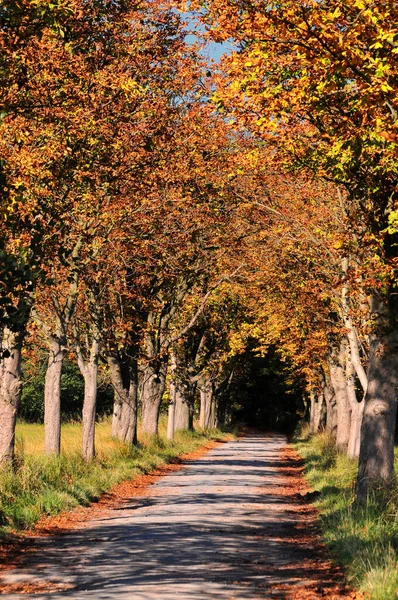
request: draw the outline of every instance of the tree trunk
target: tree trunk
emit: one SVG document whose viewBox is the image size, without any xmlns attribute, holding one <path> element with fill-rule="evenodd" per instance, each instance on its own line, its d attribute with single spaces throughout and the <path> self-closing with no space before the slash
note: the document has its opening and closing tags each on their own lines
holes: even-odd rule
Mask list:
<svg viewBox="0 0 398 600">
<path fill-rule="evenodd" d="M 229 372 L 223 379 L 215 389 L 214 393 L 216 400 L 216 417 L 215 421 L 218 427 L 226 424 L 228 416 L 227 414 L 228 406 L 230 405 L 229 398 L 229 390 L 234 377 L 235 369 L 233 362 L 230 366 Z M 192 411 L 194 407 L 194 397 L 193 395 L 192 404 Z"/>
<path fill-rule="evenodd" d="M 117 438 L 120 427 L 122 406 L 122 399 L 119 393 L 116 390 L 114 385 L 114 397 L 113 406 L 112 421 L 112 425 L 111 432 L 112 438 Z"/>
<path fill-rule="evenodd" d="M 129 385 L 126 400 L 122 405 L 121 415 L 117 436 L 121 440 L 128 444 L 137 445 L 137 429 L 138 407 L 138 368 L 136 358 L 131 358 L 129 366 Z"/>
<path fill-rule="evenodd" d="M 170 385 L 170 399 L 168 411 L 167 435 L 168 440 L 174 440 L 175 424 L 176 402 L 176 386 L 173 380 Z"/>
<path fill-rule="evenodd" d="M 34 318 L 46 336 L 50 352 L 47 371 L 45 379 L 44 419 L 45 423 L 45 452 L 59 454 L 61 442 L 61 377 L 63 360 L 66 354 L 67 332 L 75 310 L 77 299 L 79 278 L 80 274 L 79 267 L 79 260 L 83 242 L 81 236 L 76 242 L 69 260 L 69 288 L 65 302 L 62 307 L 59 299 L 54 295 L 52 300 L 56 317 L 56 324 L 55 331 L 43 321 L 39 314 L 34 309 L 33 314 Z"/>
<path fill-rule="evenodd" d="M 230 399 L 226 393 L 220 395 L 222 396 L 217 396 L 217 414 L 216 418 L 217 426 L 225 426 L 229 424 L 231 420 L 231 404 Z M 192 405 L 192 411 L 194 408 L 194 402 Z"/>
<path fill-rule="evenodd" d="M 313 433 L 317 433 L 324 427 L 326 419 L 326 408 L 324 395 L 322 391 L 318 396 L 314 403 L 314 414 L 313 429 Z"/>
<path fill-rule="evenodd" d="M 137 443 L 137 415 L 138 393 L 138 374 L 137 361 L 135 357 L 129 357 L 122 361 L 118 352 L 108 353 L 107 360 L 111 380 L 114 390 L 114 408 L 112 426 L 112 436 L 126 443 L 136 445 Z"/>
<path fill-rule="evenodd" d="M 95 330 L 88 360 L 84 360 L 83 354 L 78 343 L 77 348 L 78 366 L 84 378 L 85 387 L 84 388 L 84 398 L 82 416 L 82 452 L 83 458 L 87 461 L 93 460 L 95 453 L 95 425 L 97 392 L 98 368 L 99 344 L 98 338 L 99 336 L 99 331 Z"/>
<path fill-rule="evenodd" d="M 334 394 L 328 395 L 327 398 L 325 393 L 326 405 L 326 429 L 335 439 L 337 435 L 337 407 L 335 398 Z"/>
<path fill-rule="evenodd" d="M 336 400 L 337 416 L 336 447 L 345 451 L 347 450 L 350 433 L 350 427 L 351 411 L 349 401 L 347 394 L 347 383 L 345 371 L 345 365 L 346 347 L 344 342 L 342 342 L 338 352 L 334 351 L 329 363 L 330 375 Z"/>
<path fill-rule="evenodd" d="M 311 406 L 305 393 L 303 391 L 302 396 L 302 404 L 304 409 L 303 420 L 306 421 L 310 421 L 311 417 Z"/>
<path fill-rule="evenodd" d="M 176 402 L 177 384 L 176 380 L 177 376 L 177 357 L 176 353 L 173 349 L 171 352 L 170 385 L 169 394 L 170 396 L 168 412 L 167 437 L 170 441 L 174 439 L 175 428 L 176 406 Z"/>
<path fill-rule="evenodd" d="M 361 402 L 356 402 L 356 405 L 352 406 L 351 411 L 351 423 L 349 440 L 348 445 L 347 453 L 350 458 L 358 458 L 360 453 L 361 429 L 365 403 L 363 399 Z"/>
<path fill-rule="evenodd" d="M 16 419 L 20 398 L 22 386 L 21 375 L 21 351 L 23 335 L 12 331 L 4 327 L 1 343 L 0 356 L 0 462 L 11 462 L 14 457 Z"/>
<path fill-rule="evenodd" d="M 376 485 L 386 487 L 391 484 L 394 473 L 394 440 L 397 403 L 398 371 L 398 331 L 392 328 L 390 321 L 391 314 L 388 304 L 388 300 L 374 297 L 371 303 L 371 318 L 374 324 L 374 329 L 370 336 L 369 355 L 368 381 L 361 432 L 361 443 L 357 484 L 357 498 L 359 502 L 366 501 L 370 489 Z"/>
<path fill-rule="evenodd" d="M 181 389 L 177 384 L 176 395 L 176 399 L 175 430 L 193 430 L 193 405 L 192 400 L 187 389 Z"/>
<path fill-rule="evenodd" d="M 315 392 L 312 388 L 310 391 L 310 433 L 313 434 L 315 433 L 315 421 L 316 405 L 315 407 L 316 400 L 316 396 Z"/>
<path fill-rule="evenodd" d="M 141 405 L 142 409 L 141 416 L 141 428 L 143 433 L 158 436 L 158 422 L 161 403 L 165 388 L 167 368 L 167 358 L 149 362 L 142 368 L 141 397 Z"/>
<path fill-rule="evenodd" d="M 216 416 L 216 401 L 214 393 L 214 387 L 210 377 L 205 377 L 200 384 L 200 415 L 199 424 L 202 429 L 211 429 L 217 427 Z"/>
<path fill-rule="evenodd" d="M 336 399 L 334 393 L 333 387 L 326 373 L 323 373 L 323 390 L 326 406 L 326 430 L 334 437 L 336 437 L 337 431 L 337 412 Z"/>
<path fill-rule="evenodd" d="M 358 402 L 355 386 L 354 367 L 351 357 L 352 356 L 350 348 L 347 347 L 346 370 L 346 375 L 347 395 L 351 410 L 350 430 L 347 453 L 350 458 L 358 458 L 360 449 L 360 433 L 364 407 L 364 400 Z"/>
<path fill-rule="evenodd" d="M 59 454 L 61 441 L 61 378 L 63 361 L 65 356 L 65 340 L 61 338 L 53 338 L 51 344 L 47 370 L 45 378 L 44 407 L 44 413 L 45 453 Z"/>
<path fill-rule="evenodd" d="M 341 300 L 343 321 L 346 328 L 350 352 L 350 361 L 354 369 L 361 384 L 363 390 L 366 394 L 367 382 L 367 375 L 362 364 L 359 347 L 359 344 L 357 331 L 352 321 L 350 314 L 350 310 L 348 294 L 348 287 L 346 283 L 342 289 L 342 293 Z M 347 275 L 348 267 L 348 258 L 344 258 L 342 264 L 343 272 Z"/>
<path fill-rule="evenodd" d="M 185 379 L 183 382 L 180 377 L 184 375 L 185 369 L 178 356 L 179 355 L 173 349 L 170 354 L 171 360 L 170 402 L 169 406 L 167 438 L 173 440 L 175 431 L 180 430 L 188 430 L 193 429 L 193 397 L 195 388 L 193 384 Z"/>
<path fill-rule="evenodd" d="M 84 394 L 84 399 L 82 415 L 82 423 L 83 427 L 82 438 L 82 452 L 83 458 L 87 461 L 92 460 L 95 455 L 95 423 L 96 411 L 97 389 L 98 362 L 90 362 L 85 366 L 85 370 L 83 374 L 85 383 Z"/>
</svg>

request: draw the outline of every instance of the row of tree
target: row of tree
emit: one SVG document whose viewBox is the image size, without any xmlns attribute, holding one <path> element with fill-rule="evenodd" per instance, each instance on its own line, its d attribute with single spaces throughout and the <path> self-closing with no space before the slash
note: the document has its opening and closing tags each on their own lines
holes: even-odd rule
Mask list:
<svg viewBox="0 0 398 600">
<path fill-rule="evenodd" d="M 83 416 L 83 456 L 93 458 L 98 365 L 104 365 L 115 392 L 112 435 L 132 444 L 136 439 L 138 405 L 143 433 L 156 434 L 162 397 L 169 397 L 169 438 L 176 428 L 192 428 L 195 398 L 200 399 L 202 427 L 211 427 L 231 414 L 231 383 L 244 372 L 242 357 L 249 348 L 264 354 L 271 345 L 300 382 L 314 432 L 325 423 L 340 449 L 359 459 L 358 495 L 363 500 L 374 481 L 387 485 L 392 481 L 398 366 L 398 337 L 396 301 L 397 172 L 396 151 L 397 32 L 392 28 L 398 17 L 396 5 L 358 0 L 263 3 L 216 0 L 191 5 L 215 41 L 234 40 L 236 47 L 211 74 L 198 45 L 187 45 L 185 25 L 172 3 L 145 2 L 20 0 L 2 3 L 0 84 L 2 96 L 1 137 L 2 237 L 0 399 L 0 457 L 12 461 L 16 415 L 21 389 L 20 359 L 23 346 L 33 359 L 36 347 L 48 348 L 49 358 L 45 384 L 45 451 L 60 452 L 60 381 L 64 356 L 76 355 L 85 385 Z"/>
<path fill-rule="evenodd" d="M 398 374 L 398 337 L 396 304 L 397 170 L 398 115 L 396 103 L 397 96 L 398 36 L 395 25 L 398 16 L 396 3 L 366 0 L 287 0 L 259 3 L 252 1 L 209 0 L 194 3 L 215 41 L 234 40 L 237 50 L 225 59 L 215 99 L 219 107 L 232 113 L 237 121 L 272 148 L 276 168 L 287 167 L 298 172 L 312 174 L 315 182 L 328 181 L 336 188 L 335 212 L 329 216 L 338 252 L 329 255 L 314 282 L 319 309 L 311 322 L 312 337 L 322 314 L 320 303 L 327 303 L 329 324 L 325 329 L 329 351 L 320 355 L 321 361 L 312 365 L 310 390 L 322 388 L 322 396 L 312 400 L 315 428 L 324 397 L 328 407 L 328 427 L 334 428 L 334 411 L 330 391 L 332 385 L 337 406 L 337 440 L 339 445 L 347 445 L 350 416 L 353 429 L 357 430 L 362 419 L 358 482 L 358 497 L 366 498 L 369 483 L 377 480 L 388 486 L 392 479 Z M 366 396 L 363 404 L 354 398 L 355 387 Z M 358 442 L 350 442 L 350 454 L 358 453 Z M 316 270 L 320 261 L 307 262 L 310 271 Z M 311 226 L 311 233 L 321 237 L 320 231 Z M 296 218 L 295 212 L 289 210 L 292 219 Z M 340 236 L 342 221 L 345 231 Z"/>
<path fill-rule="evenodd" d="M 233 134 L 208 101 L 207 67 L 196 46 L 187 45 L 185 24 L 170 5 L 152 2 L 137 5 L 130 2 L 36 2 L 25 0 L 3 3 L 0 11 L 2 48 L 1 67 L 2 113 L 0 150 L 2 173 L 2 248 L 0 442 L 0 459 L 9 461 L 13 459 L 16 418 L 21 391 L 21 352 L 25 347 L 33 361 L 37 348 L 47 348 L 49 356 L 44 391 L 45 451 L 60 453 L 61 417 L 61 373 L 65 357 L 75 355 L 84 380 L 83 431 L 83 456 L 89 460 L 95 455 L 94 434 L 99 362 L 104 362 L 115 392 L 112 434 L 128 443 L 136 442 L 138 389 L 140 398 L 142 432 L 156 435 L 169 364 L 176 410 L 169 435 L 184 422 L 192 426 L 192 399 L 197 386 L 203 397 L 202 425 L 211 426 L 215 417 L 213 393 L 216 380 L 222 381 L 228 334 L 240 305 L 228 287 L 241 268 L 240 248 L 255 226 L 247 218 L 252 209 L 241 209 L 238 191 L 243 186 L 253 195 L 260 184 L 252 176 L 248 184 L 237 177 L 250 147 L 244 136 Z M 205 314 L 211 296 L 215 309 Z M 228 312 L 226 324 L 220 320 Z"/>
</svg>

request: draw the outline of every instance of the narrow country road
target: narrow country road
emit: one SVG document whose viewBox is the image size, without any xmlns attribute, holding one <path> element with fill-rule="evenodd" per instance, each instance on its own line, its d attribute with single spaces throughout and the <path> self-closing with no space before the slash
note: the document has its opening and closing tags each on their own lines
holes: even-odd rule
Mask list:
<svg viewBox="0 0 398 600">
<path fill-rule="evenodd" d="M 320 558 L 316 540 L 308 528 L 308 519 L 293 494 L 286 494 L 289 464 L 283 452 L 286 442 L 283 436 L 251 435 L 242 439 L 222 444 L 182 469 L 163 478 L 150 487 L 145 497 L 137 498 L 93 521 L 86 527 L 61 536 L 39 538 L 35 543 L 36 549 L 19 568 L 2 573 L 2 582 L 11 586 L 27 582 L 38 585 L 33 598 L 60 598 L 111 600 L 245 600 L 275 598 L 340 598 L 337 579 L 330 576 L 330 565 Z M 5 592 L 3 598 L 22 598 L 19 594 Z M 50 581 L 53 588 L 52 593 L 42 591 Z"/>
</svg>

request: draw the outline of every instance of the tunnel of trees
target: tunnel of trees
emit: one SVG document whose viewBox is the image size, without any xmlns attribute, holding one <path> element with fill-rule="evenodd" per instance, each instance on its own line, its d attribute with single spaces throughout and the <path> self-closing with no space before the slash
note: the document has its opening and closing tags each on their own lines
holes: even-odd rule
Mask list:
<svg viewBox="0 0 398 600">
<path fill-rule="evenodd" d="M 217 424 L 248 426 L 267 431 L 277 431 L 290 434 L 294 432 L 298 424 L 306 414 L 306 404 L 303 400 L 303 382 L 297 379 L 292 371 L 280 360 L 274 348 L 270 348 L 265 356 L 260 356 L 249 347 L 239 358 L 236 368 L 236 373 L 229 386 L 220 390 L 217 405 Z M 28 364 L 22 369 L 23 386 L 18 413 L 18 417 L 28 423 L 44 423 L 44 396 L 46 361 L 41 360 L 39 364 Z M 61 377 L 61 421 L 80 420 L 84 401 L 84 380 L 77 365 L 66 358 Z M 99 382 L 97 393 L 96 419 L 103 419 L 112 414 L 114 397 L 112 385 L 106 379 Z M 194 399 L 193 412 L 195 417 L 199 418 L 200 410 L 200 393 Z M 161 407 L 161 413 L 166 413 L 170 398 L 165 394 Z"/>
<path fill-rule="evenodd" d="M 277 431 L 283 433 L 292 434 L 296 429 L 298 424 L 306 415 L 306 407 L 303 401 L 303 384 L 279 357 L 275 348 L 271 347 L 265 356 L 259 356 L 249 348 L 240 358 L 241 369 L 236 375 L 229 391 L 227 400 L 231 407 L 231 418 L 232 422 L 267 431 Z"/>
<path fill-rule="evenodd" d="M 397 5 L 378 1 L 285 1 L 263 4 L 225 0 L 191 1 L 188 19 L 172 1 L 123 2 L 74 0 L 4 0 L 0 7 L 0 108 L 1 266 L 0 289 L 0 461 L 13 462 L 17 413 L 27 419 L 44 419 L 46 453 L 60 453 L 61 419 L 80 410 L 83 427 L 82 455 L 89 461 L 95 456 L 95 416 L 112 410 L 112 435 L 130 445 L 137 442 L 137 417 L 144 435 L 157 435 L 160 412 L 169 410 L 169 438 L 178 429 L 191 428 L 196 418 L 204 429 L 237 419 L 257 426 L 292 430 L 299 415 L 308 415 L 312 432 L 326 426 L 340 450 L 359 459 L 357 498 L 364 500 L 371 485 L 388 486 L 392 479 L 398 367 L 398 339 L 396 298 L 397 160 Z M 195 16 L 212 41 L 228 43 L 232 49 L 215 65 L 206 58 L 205 42 L 188 43 L 187 25 Z"/>
</svg>

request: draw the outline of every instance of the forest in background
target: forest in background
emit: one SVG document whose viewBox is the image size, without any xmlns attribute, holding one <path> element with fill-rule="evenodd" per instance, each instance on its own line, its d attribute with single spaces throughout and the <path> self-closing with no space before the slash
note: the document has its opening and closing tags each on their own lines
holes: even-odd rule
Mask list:
<svg viewBox="0 0 398 600">
<path fill-rule="evenodd" d="M 309 417 L 312 433 L 326 427 L 340 452 L 358 460 L 357 501 L 364 504 L 374 486 L 388 489 L 393 479 L 398 367 L 397 291 L 397 99 L 398 9 L 394 2 L 315 0 L 266 3 L 215 0 L 189 3 L 190 14 L 201 21 L 205 39 L 232 42 L 235 49 L 214 65 L 203 57 L 202 42 L 188 44 L 183 7 L 174 2 L 111 0 L 3 0 L 0 5 L 0 120 L 1 252 L 0 460 L 13 464 L 16 420 L 22 393 L 21 357 L 27 384 L 47 363 L 43 381 L 45 453 L 60 454 L 62 373 L 74 363 L 83 377 L 82 456 L 88 462 L 94 458 L 98 390 L 113 388 L 112 407 L 112 437 L 131 446 L 137 443 L 137 414 L 143 436 L 156 436 L 162 403 L 168 410 L 168 439 L 173 439 L 175 431 L 192 429 L 195 410 L 202 430 L 211 429 L 251 409 L 251 397 L 242 382 L 260 374 L 255 362 L 266 356 L 295 391 L 280 406 L 277 393 L 268 395 L 275 414 L 288 414 L 298 395 Z"/>
</svg>

